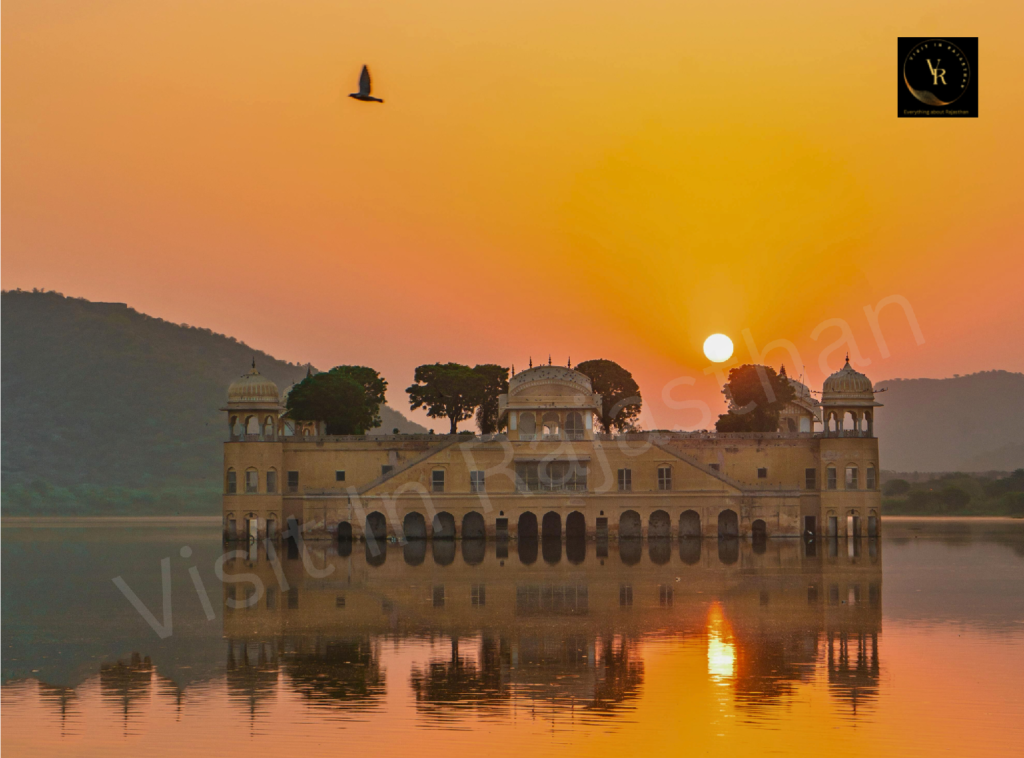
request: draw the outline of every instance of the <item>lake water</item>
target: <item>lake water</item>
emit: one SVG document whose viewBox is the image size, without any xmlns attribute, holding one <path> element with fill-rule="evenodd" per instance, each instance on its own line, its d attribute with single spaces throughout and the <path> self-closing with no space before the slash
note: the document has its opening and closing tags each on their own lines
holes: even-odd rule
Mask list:
<svg viewBox="0 0 1024 758">
<path fill-rule="evenodd" d="M 1021 755 L 1024 750 L 1024 521 L 890 519 L 880 543 L 691 540 L 642 543 L 412 543 L 380 551 L 315 544 L 224 553 L 217 524 L 8 526 L 2 532 L 2 748 L 5 755 L 149 756 L 191 753 L 221 756 L 370 753 L 377 755 L 816 755 Z"/>
</svg>

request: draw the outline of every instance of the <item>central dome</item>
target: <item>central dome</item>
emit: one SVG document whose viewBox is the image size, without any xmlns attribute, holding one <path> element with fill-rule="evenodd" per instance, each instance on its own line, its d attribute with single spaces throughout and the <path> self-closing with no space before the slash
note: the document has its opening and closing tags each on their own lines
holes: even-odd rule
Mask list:
<svg viewBox="0 0 1024 758">
<path fill-rule="evenodd" d="M 228 390 L 228 403 L 267 403 L 278 404 L 280 399 L 277 385 L 269 379 L 261 375 L 254 365 L 252 369 L 231 384 Z"/>
</svg>

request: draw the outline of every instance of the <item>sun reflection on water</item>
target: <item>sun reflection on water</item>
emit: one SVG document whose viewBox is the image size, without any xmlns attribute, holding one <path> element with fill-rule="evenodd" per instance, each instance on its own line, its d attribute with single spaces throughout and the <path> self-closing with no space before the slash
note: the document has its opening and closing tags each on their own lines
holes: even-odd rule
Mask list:
<svg viewBox="0 0 1024 758">
<path fill-rule="evenodd" d="M 719 684 L 724 684 L 735 675 L 736 649 L 732 639 L 732 634 L 719 603 L 715 602 L 711 606 L 708 613 L 707 625 L 708 641 L 708 671 L 712 680 Z"/>
</svg>

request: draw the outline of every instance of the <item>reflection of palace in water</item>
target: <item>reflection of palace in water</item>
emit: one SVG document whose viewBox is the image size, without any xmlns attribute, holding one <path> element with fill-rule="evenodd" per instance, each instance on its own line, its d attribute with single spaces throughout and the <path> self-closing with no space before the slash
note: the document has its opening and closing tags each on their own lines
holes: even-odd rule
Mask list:
<svg viewBox="0 0 1024 758">
<path fill-rule="evenodd" d="M 460 708 L 509 709 L 526 699 L 583 714 L 613 714 L 641 694 L 644 684 L 643 642 L 656 637 L 694 643 L 707 649 L 707 676 L 729 685 L 738 706 L 754 708 L 775 704 L 824 668 L 830 691 L 853 707 L 876 696 L 879 671 L 878 636 L 881 625 L 881 559 L 877 540 L 765 541 L 683 539 L 605 543 L 438 541 L 381 547 L 358 542 L 338 547 L 314 544 L 251 548 L 226 564 L 224 632 L 228 642 L 228 682 L 233 695 L 255 712 L 261 699 L 272 696 L 279 674 L 313 703 L 363 710 L 381 705 L 387 688 L 411 686 L 422 714 L 448 719 Z M 432 643 L 430 661 L 414 667 L 410 682 L 388 681 L 380 663 L 382 646 L 395 639 Z"/>
</svg>

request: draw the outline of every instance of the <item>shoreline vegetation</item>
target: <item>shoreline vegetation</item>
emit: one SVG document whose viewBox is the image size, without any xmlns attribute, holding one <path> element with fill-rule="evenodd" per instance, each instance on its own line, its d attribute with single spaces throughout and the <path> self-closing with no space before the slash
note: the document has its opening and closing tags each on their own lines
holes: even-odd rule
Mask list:
<svg viewBox="0 0 1024 758">
<path fill-rule="evenodd" d="M 2 517 L 127 517 L 220 516 L 222 492 L 218 485 L 147 488 L 104 487 L 88 484 L 64 487 L 36 480 L 28 485 L 16 484 L 4 485 L 2 489 Z"/>
<path fill-rule="evenodd" d="M 911 481 L 907 478 L 883 476 L 882 516 L 983 516 L 1024 518 L 1024 467 L 1006 475 L 958 473 L 934 474 L 918 481 Z"/>
</svg>

